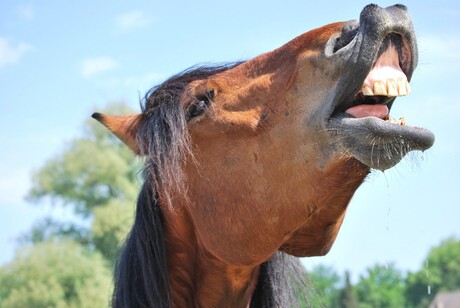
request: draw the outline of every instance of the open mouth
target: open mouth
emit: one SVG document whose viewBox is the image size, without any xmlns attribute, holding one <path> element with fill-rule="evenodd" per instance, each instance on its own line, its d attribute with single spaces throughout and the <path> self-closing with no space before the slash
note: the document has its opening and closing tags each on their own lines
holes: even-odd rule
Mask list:
<svg viewBox="0 0 460 308">
<path fill-rule="evenodd" d="M 333 52 L 338 52 L 343 46 L 356 45 L 354 49 L 359 48 L 358 56 L 370 49 L 365 44 L 378 44 L 373 51 L 372 58 L 361 60 L 367 65 L 368 69 L 358 77 L 352 76 L 347 78 L 344 88 L 359 89 L 353 93 L 350 93 L 336 102 L 330 118 L 327 125 L 329 130 L 333 132 L 345 152 L 354 157 L 369 167 L 382 170 L 388 169 L 396 164 L 410 151 L 418 150 L 423 151 L 431 147 L 434 141 L 434 135 L 428 130 L 407 125 L 405 119 L 394 120 L 390 116 L 391 107 L 396 97 L 409 95 L 411 91 L 409 81 L 415 66 L 413 53 L 416 48 L 415 42 L 408 42 L 405 38 L 405 33 L 400 34 L 394 31 L 388 31 L 377 41 L 366 41 L 366 33 L 359 33 L 359 29 L 356 27 L 337 38 Z"/>
<path fill-rule="evenodd" d="M 373 117 L 391 121 L 389 114 L 392 104 L 396 97 L 409 95 L 411 90 L 407 75 L 412 73 L 409 65 L 411 56 L 410 49 L 406 47 L 400 35 L 393 33 L 385 37 L 377 54 L 376 60 L 358 92 L 350 98 L 336 106 L 333 116 L 343 112 L 356 118 Z"/>
</svg>

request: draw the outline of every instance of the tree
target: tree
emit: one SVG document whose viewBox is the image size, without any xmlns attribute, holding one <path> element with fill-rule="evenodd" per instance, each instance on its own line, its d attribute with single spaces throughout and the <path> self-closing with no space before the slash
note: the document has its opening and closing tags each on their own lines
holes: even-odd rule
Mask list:
<svg viewBox="0 0 460 308">
<path fill-rule="evenodd" d="M 311 288 L 310 289 L 309 300 L 311 307 L 337 307 L 338 285 L 340 282 L 340 277 L 335 270 L 331 267 L 323 265 L 318 265 L 313 268 L 308 274 L 310 281 Z"/>
<path fill-rule="evenodd" d="M 40 205 L 51 202 L 56 206 L 70 207 L 75 214 L 77 222 L 61 221 L 51 218 L 47 218 L 35 224 L 31 231 L 22 237 L 21 241 L 24 246 L 17 254 L 13 262 L 0 268 L 0 307 L 107 307 L 111 295 L 112 269 L 117 252 L 132 223 L 136 196 L 140 186 L 138 178 L 141 167 L 140 163 L 126 146 L 94 120 L 87 120 L 85 124 L 82 136 L 69 142 L 61 153 L 47 162 L 34 174 L 28 200 Z M 121 104 L 113 104 L 104 112 L 118 114 L 130 113 L 129 109 Z"/>
<path fill-rule="evenodd" d="M 113 262 L 116 258 L 121 244 L 127 235 L 131 227 L 134 213 L 134 206 L 118 200 L 114 200 L 103 206 L 97 207 L 94 211 L 94 221 L 91 227 L 91 235 L 92 241 L 97 249 L 109 260 Z"/>
<path fill-rule="evenodd" d="M 436 294 L 441 291 L 452 291 L 460 289 L 460 239 L 450 238 L 445 240 L 439 245 L 431 249 L 424 263 L 424 267 L 419 271 L 415 273 L 409 273 L 406 284 L 407 288 L 406 295 L 411 306 L 414 307 L 427 307 Z"/>
<path fill-rule="evenodd" d="M 83 136 L 68 143 L 62 153 L 45 163 L 43 167 L 34 174 L 32 180 L 32 186 L 27 199 L 39 205 L 51 201 L 54 205 L 71 207 L 75 214 L 82 220 L 91 221 L 91 227 L 77 225 L 67 222 L 58 222 L 48 218 L 35 226 L 30 235 L 23 237 L 29 242 L 45 241 L 54 238 L 71 238 L 85 245 L 93 246 L 103 254 L 112 264 L 120 244 L 125 237 L 131 225 L 136 197 L 140 187 L 138 178 L 141 167 L 140 162 L 129 149 L 92 118 L 85 122 Z M 131 112 L 124 104 L 111 104 L 104 112 L 116 114 L 125 114 Z"/>
<path fill-rule="evenodd" d="M 34 202 L 43 201 L 47 198 L 66 206 L 70 206 L 74 209 L 76 214 L 86 217 L 91 215 L 94 208 L 105 204 L 114 199 L 126 201 L 131 201 L 135 199 L 139 188 L 136 178 L 139 170 L 139 164 L 130 150 L 96 121 L 91 118 L 85 122 L 83 136 L 68 143 L 61 154 L 50 160 L 37 172 L 32 176 L 32 187 L 27 198 Z M 130 113 L 129 109 L 121 104 L 112 104 L 106 110 L 110 113 Z"/>
<path fill-rule="evenodd" d="M 18 251 L 13 262 L 0 268 L 0 307 L 32 307 L 36 308 L 47 307 L 106 307 L 110 297 L 112 277 L 104 259 L 100 254 L 70 240 L 43 242 L 28 247 L 24 247 Z"/>
<path fill-rule="evenodd" d="M 358 307 L 358 306 L 355 294 L 350 279 L 350 274 L 347 270 L 347 272 L 345 272 L 345 286 L 340 293 L 339 298 L 339 307 L 344 308 L 354 308 Z"/>
<path fill-rule="evenodd" d="M 393 264 L 387 265 L 389 266 L 377 265 L 368 269 L 366 274 L 360 277 L 360 281 L 356 284 L 355 289 L 358 297 L 359 307 L 380 308 L 405 307 L 405 302 L 404 293 L 405 287 L 404 282 L 404 278 L 401 273 L 397 270 Z"/>
</svg>

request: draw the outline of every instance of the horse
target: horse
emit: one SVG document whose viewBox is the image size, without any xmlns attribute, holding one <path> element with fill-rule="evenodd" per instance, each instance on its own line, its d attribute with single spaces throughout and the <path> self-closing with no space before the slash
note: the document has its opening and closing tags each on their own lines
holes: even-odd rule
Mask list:
<svg viewBox="0 0 460 308">
<path fill-rule="evenodd" d="M 115 285 L 112 300 L 112 307 L 297 307 L 306 287 L 304 271 L 297 258 L 325 255 L 334 243 L 352 196 L 372 169 L 385 170 L 394 166 L 410 151 L 425 151 L 433 145 L 434 135 L 428 130 L 390 119 L 389 113 L 396 97 L 409 95 L 410 81 L 418 59 L 416 39 L 411 18 L 405 6 L 397 5 L 385 8 L 370 4 L 362 10 L 358 21 L 336 22 L 305 33 L 274 50 L 247 61 L 222 65 L 192 67 L 146 92 L 139 114 L 109 115 L 97 113 L 92 115 L 145 160 L 144 181 L 137 202 L 135 220 L 115 269 Z"/>
</svg>

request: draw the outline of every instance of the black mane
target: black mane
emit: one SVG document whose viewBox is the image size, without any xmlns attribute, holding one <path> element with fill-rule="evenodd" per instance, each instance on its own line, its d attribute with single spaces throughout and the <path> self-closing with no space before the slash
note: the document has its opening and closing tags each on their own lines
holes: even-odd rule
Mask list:
<svg viewBox="0 0 460 308">
<path fill-rule="evenodd" d="M 112 307 L 171 307 L 172 300 L 168 280 L 166 253 L 163 225 L 163 218 L 159 204 L 158 195 L 162 195 L 162 206 L 173 206 L 173 193 L 181 192 L 185 193 L 185 180 L 181 165 L 186 156 L 191 154 L 189 137 L 185 112 L 180 100 L 188 84 L 195 80 L 204 79 L 240 64 L 236 63 L 222 66 L 193 68 L 171 78 L 147 92 L 142 105 L 142 119 L 137 136 L 141 154 L 145 156 L 144 176 L 145 180 L 137 201 L 136 214 L 134 224 L 128 236 L 115 270 L 115 286 L 112 301 Z M 305 296 L 305 278 L 304 271 L 298 259 L 278 251 L 270 260 L 262 264 L 258 283 L 251 301 L 251 307 L 297 307 L 298 296 Z"/>
<path fill-rule="evenodd" d="M 116 264 L 115 275 L 115 286 L 112 301 L 112 307 L 122 308 L 131 307 L 171 307 L 171 299 L 168 278 L 166 256 L 166 250 L 163 229 L 163 218 L 154 193 L 148 184 L 144 183 L 138 198 L 134 224 L 126 241 L 121 256 Z"/>
</svg>

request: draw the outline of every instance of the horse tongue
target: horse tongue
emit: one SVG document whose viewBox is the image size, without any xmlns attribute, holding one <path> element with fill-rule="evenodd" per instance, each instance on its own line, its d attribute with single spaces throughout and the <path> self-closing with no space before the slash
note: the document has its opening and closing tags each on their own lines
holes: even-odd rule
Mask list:
<svg viewBox="0 0 460 308">
<path fill-rule="evenodd" d="M 347 114 L 351 115 L 356 118 L 370 117 L 374 117 L 382 119 L 384 119 L 388 116 L 389 112 L 388 106 L 379 104 L 375 105 L 363 104 L 362 105 L 358 105 L 350 108 L 345 111 Z"/>
</svg>

